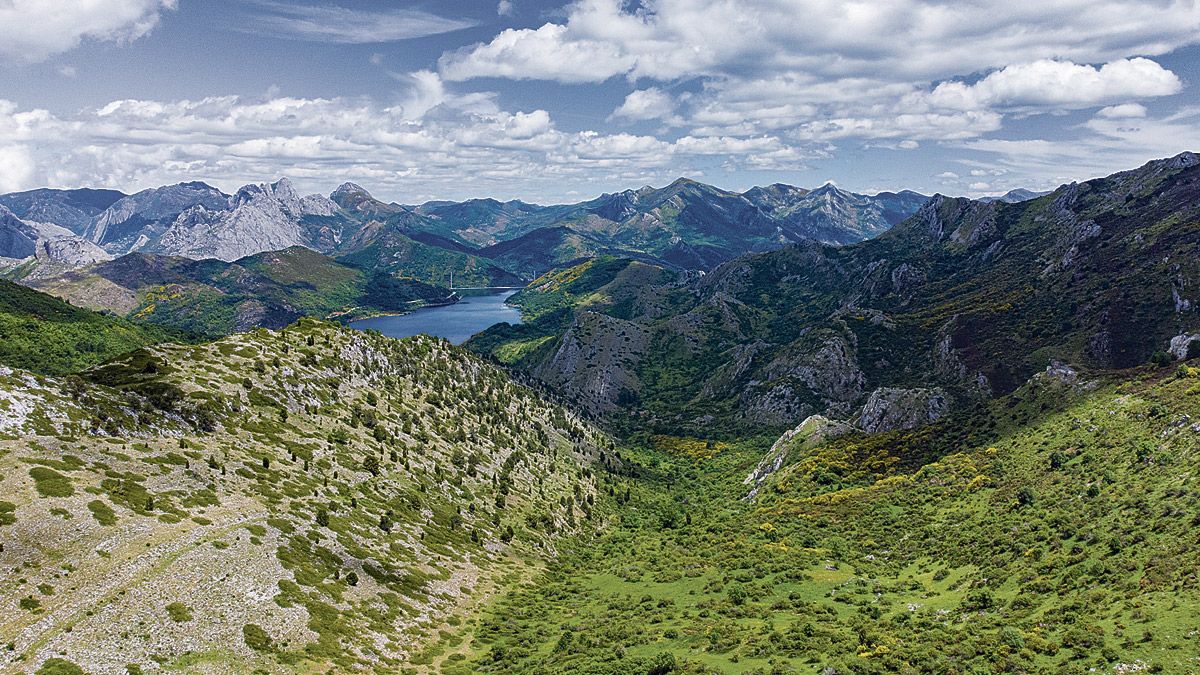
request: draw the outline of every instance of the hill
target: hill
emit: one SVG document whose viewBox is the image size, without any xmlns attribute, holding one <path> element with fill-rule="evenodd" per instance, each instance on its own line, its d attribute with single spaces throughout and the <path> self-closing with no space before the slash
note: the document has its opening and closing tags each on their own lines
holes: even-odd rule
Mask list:
<svg viewBox="0 0 1200 675">
<path fill-rule="evenodd" d="M 197 346 L 164 345 L 143 349 L 67 381 L 5 370 L 0 376 L 0 503 L 4 594 L 0 594 L 0 661 L 6 669 L 36 669 L 53 657 L 78 664 L 91 673 L 164 667 L 188 670 L 387 670 L 420 663 L 430 667 L 451 655 L 426 653 L 424 647 L 456 628 L 489 595 L 536 572 L 562 537 L 595 526 L 593 504 L 608 465 L 619 466 L 607 438 L 568 411 L 544 401 L 497 370 L 441 340 L 422 338 L 398 341 L 305 319 L 281 332 L 256 331 Z"/>
<path fill-rule="evenodd" d="M 213 259 L 203 260 L 135 253 L 49 278 L 29 280 L 29 285 L 80 305 L 107 310 L 140 322 L 168 326 L 206 335 L 222 335 L 258 327 L 281 328 L 302 316 L 351 317 L 379 313 L 407 311 L 424 305 L 454 300 L 450 291 L 414 280 L 369 272 L 339 263 L 308 248 L 294 247 L 282 251 L 261 253 L 229 263 Z"/>
<path fill-rule="evenodd" d="M 789 428 L 815 412 L 841 418 L 857 417 L 872 395 L 891 396 L 885 389 L 947 392 L 950 408 L 1009 392 L 1055 359 L 1090 368 L 1127 368 L 1164 355 L 1184 356 L 1200 331 L 1196 302 L 1200 224 L 1197 193 L 1200 160 L 1187 153 L 1104 178 L 1063 187 L 1047 196 L 1014 204 L 933 197 L 919 212 L 880 237 L 851 246 L 832 247 L 810 242 L 732 261 L 701 277 L 644 290 L 635 311 L 579 307 L 565 330 L 559 317 L 546 329 L 556 337 L 520 366 L 570 393 L 591 410 L 636 409 L 668 428 Z M 604 366 L 586 364 L 588 355 L 607 354 Z M 489 339 L 486 351 L 504 349 Z"/>
<path fill-rule="evenodd" d="M 0 279 L 0 363 L 11 368 L 19 368 L 42 374 L 61 375 L 79 370 L 143 346 L 182 337 L 179 332 L 152 326 L 139 325 L 126 320 L 75 307 L 52 296 Z"/>
</svg>

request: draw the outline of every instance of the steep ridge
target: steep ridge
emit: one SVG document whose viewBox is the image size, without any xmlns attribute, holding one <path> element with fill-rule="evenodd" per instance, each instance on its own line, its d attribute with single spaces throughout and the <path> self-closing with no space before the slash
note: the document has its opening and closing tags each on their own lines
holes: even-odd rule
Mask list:
<svg viewBox="0 0 1200 675">
<path fill-rule="evenodd" d="M 4 569 L 22 568 L 21 578 L 0 576 L 0 640 L 9 645 L 0 655 L 6 668 L 35 669 L 54 656 L 92 672 L 171 667 L 189 670 L 388 670 L 422 662 L 422 649 L 498 588 L 534 572 L 563 536 L 594 527 L 592 506 L 607 466 L 618 466 L 609 439 L 569 412 L 542 400 L 498 370 L 440 340 L 421 338 L 398 341 L 306 320 L 281 332 L 257 331 L 198 346 L 165 345 L 144 349 L 68 380 L 0 369 L 0 526 Z"/>
<path fill-rule="evenodd" d="M 110 257 L 104 250 L 60 226 L 23 220 L 5 207 L 0 205 L 0 257 L 13 260 L 3 267 L 17 266 L 22 262 L 33 263 L 15 272 L 11 276 L 23 276 L 31 273 L 43 263 L 51 269 L 60 266 L 71 267 L 108 259 Z"/>
<path fill-rule="evenodd" d="M 300 196 L 285 177 L 274 183 L 245 186 L 232 196 L 224 209 L 213 210 L 200 203 L 181 213 L 171 225 L 148 249 L 159 253 L 197 258 L 211 257 L 228 261 L 266 251 L 280 250 L 294 246 L 303 246 L 320 251 L 332 250 L 340 241 L 348 224 L 343 218 L 338 218 L 339 208 L 333 201 L 317 195 Z"/>
<path fill-rule="evenodd" d="M 858 195 L 827 186 L 813 192 L 779 184 L 738 194 L 682 178 L 663 188 L 646 187 L 609 194 L 582 203 L 545 206 L 485 199 L 406 206 L 377 200 L 361 185 L 346 182 L 326 197 L 298 194 L 288 179 L 245 186 L 231 196 L 200 181 L 148 189 L 128 196 L 102 191 L 37 191 L 0 196 L 0 203 L 43 214 L 114 255 L 137 252 L 231 261 L 261 252 L 303 246 L 374 270 L 395 272 L 443 284 L 451 266 L 474 285 L 513 285 L 560 265 L 591 255 L 615 253 L 683 269 L 708 269 L 747 252 L 769 250 L 808 238 L 842 245 L 875 236 L 914 211 L 926 198 L 911 192 Z M 429 269 L 434 259 L 443 271 Z"/>
<path fill-rule="evenodd" d="M 190 182 L 148 189 L 119 199 L 95 217 L 83 232 L 83 236 L 113 253 L 119 254 L 139 249 L 162 234 L 182 212 L 197 206 L 212 210 L 220 210 L 227 207 L 229 197 L 215 188 L 201 182 Z"/>
</svg>

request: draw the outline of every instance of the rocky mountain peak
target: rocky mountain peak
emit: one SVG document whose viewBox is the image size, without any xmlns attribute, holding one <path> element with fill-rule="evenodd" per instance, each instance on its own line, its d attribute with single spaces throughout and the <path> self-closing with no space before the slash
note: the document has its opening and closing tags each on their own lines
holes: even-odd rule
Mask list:
<svg viewBox="0 0 1200 675">
<path fill-rule="evenodd" d="M 371 198 L 371 194 L 364 187 L 352 182 L 343 182 L 330 194 L 330 198 L 336 202 L 343 197 L 354 195 Z"/>
</svg>

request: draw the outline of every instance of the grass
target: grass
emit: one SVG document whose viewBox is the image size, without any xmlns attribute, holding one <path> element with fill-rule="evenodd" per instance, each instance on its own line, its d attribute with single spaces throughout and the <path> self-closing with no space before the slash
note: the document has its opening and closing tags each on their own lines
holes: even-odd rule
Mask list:
<svg viewBox="0 0 1200 675">
<path fill-rule="evenodd" d="M 29 475 L 34 479 L 36 492 L 42 497 L 71 497 L 74 493 L 74 489 L 70 478 L 61 474 L 49 468 L 40 466 L 29 469 Z"/>
<path fill-rule="evenodd" d="M 101 500 L 96 499 L 89 502 L 87 506 L 89 510 L 98 523 L 104 526 L 114 525 L 118 520 L 115 513 L 108 504 Z"/>
</svg>

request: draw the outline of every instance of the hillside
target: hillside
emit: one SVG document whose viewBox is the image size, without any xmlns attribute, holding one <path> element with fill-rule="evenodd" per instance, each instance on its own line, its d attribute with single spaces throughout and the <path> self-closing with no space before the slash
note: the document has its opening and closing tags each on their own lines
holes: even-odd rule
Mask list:
<svg viewBox="0 0 1200 675">
<path fill-rule="evenodd" d="M 153 326 L 146 326 L 73 306 L 56 298 L 4 280 L 0 280 L 0 364 L 47 375 L 61 375 L 81 369 L 143 346 L 182 337 L 180 333 Z"/>
<path fill-rule="evenodd" d="M 782 430 L 817 412 L 843 419 L 858 417 L 871 396 L 923 396 L 942 391 L 951 409 L 969 406 L 973 400 L 1008 393 L 1054 359 L 1091 368 L 1127 368 L 1157 358 L 1185 357 L 1200 330 L 1196 301 L 1200 236 L 1199 161 L 1187 153 L 1105 178 L 1067 186 L 1037 199 L 1012 204 L 934 197 L 913 216 L 880 237 L 851 246 L 831 247 L 809 242 L 735 260 L 693 280 L 644 289 L 634 311 L 613 312 L 603 307 L 577 307 L 567 328 L 559 316 L 542 326 L 555 340 L 518 365 L 559 386 L 590 410 L 636 409 L 664 428 L 690 427 L 704 433 L 764 426 Z M 505 348 L 486 334 L 480 341 L 493 354 Z M 606 364 L 583 367 L 589 355 L 605 353 Z M 585 379 L 563 375 L 583 371 Z"/>
<path fill-rule="evenodd" d="M 32 286 L 82 306 L 106 310 L 139 322 L 167 326 L 207 335 L 224 335 L 256 327 L 281 328 L 301 317 L 360 316 L 369 314 L 407 311 L 427 304 L 445 302 L 452 298 L 450 291 L 414 280 L 372 273 L 337 262 L 302 246 L 279 251 L 257 254 L 229 263 L 213 259 L 201 260 L 135 253 L 56 276 L 27 281 Z"/>
<path fill-rule="evenodd" d="M 281 332 L 255 331 L 201 346 L 153 346 L 71 379 L 44 378 L 9 369 L 0 372 L 0 565 L 0 661 L 5 669 L 35 670 L 53 656 L 97 673 L 168 668 L 205 672 L 395 669 L 403 663 L 431 665 L 452 655 L 424 652 L 426 645 L 462 626 L 478 603 L 535 572 L 562 537 L 595 526 L 593 504 L 607 466 L 618 466 L 609 440 L 570 412 L 544 401 L 497 370 L 441 340 L 422 338 L 398 341 L 305 319 Z"/>
<path fill-rule="evenodd" d="M 467 344 L 470 349 L 489 356 L 507 365 L 520 367 L 539 363 L 550 354 L 557 336 L 571 325 L 576 311 L 608 312 L 616 316 L 641 314 L 647 295 L 654 297 L 661 285 L 677 277 L 676 273 L 655 265 L 611 256 L 599 256 L 566 268 L 542 275 L 508 299 L 507 303 L 520 308 L 524 323 L 516 325 L 498 325 L 472 338 Z"/>
<path fill-rule="evenodd" d="M 626 455 L 641 477 L 617 487 L 623 517 L 598 539 L 579 542 L 534 583 L 497 601 L 470 634 L 470 661 L 456 672 L 914 673 L 923 672 L 1192 672 L 1200 586 L 1192 527 L 1200 504 L 1192 487 L 1200 439 L 1200 370 L 1195 365 L 1089 381 L 1054 371 L 1039 377 L 1012 395 L 923 431 L 849 437 L 796 450 L 755 501 L 743 501 L 747 488 L 741 480 L 761 457 L 763 443 L 724 443 L 666 436 L 645 437 L 645 449 Z"/>
</svg>

